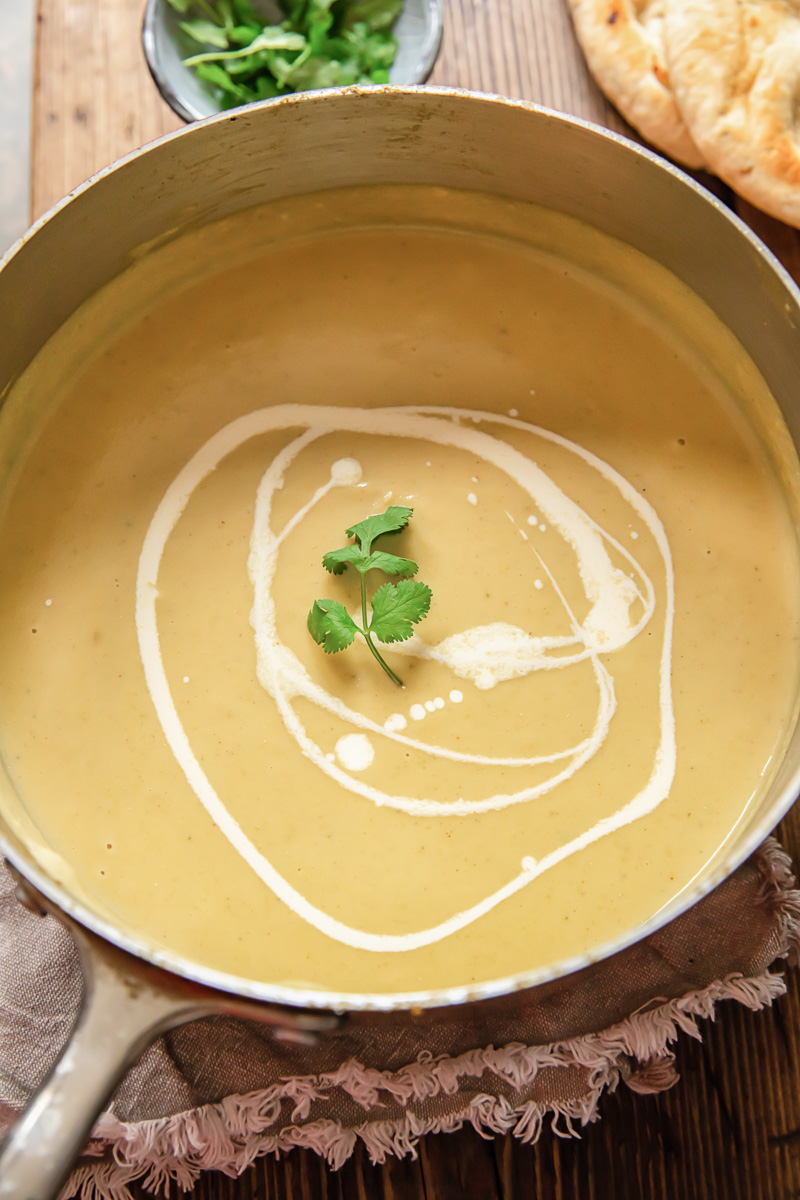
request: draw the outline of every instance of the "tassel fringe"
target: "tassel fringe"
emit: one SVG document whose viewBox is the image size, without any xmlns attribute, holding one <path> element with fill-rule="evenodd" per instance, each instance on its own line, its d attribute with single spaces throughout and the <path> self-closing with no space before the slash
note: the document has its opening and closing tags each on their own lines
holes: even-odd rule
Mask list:
<svg viewBox="0 0 800 1200">
<path fill-rule="evenodd" d="M 638 1013 L 600 1033 L 540 1046 L 517 1043 L 471 1051 L 453 1058 L 422 1051 L 414 1062 L 396 1072 L 374 1070 L 351 1058 L 332 1073 L 290 1079 L 263 1090 L 157 1120 L 126 1123 L 105 1112 L 97 1122 L 86 1155 L 103 1155 L 103 1161 L 85 1162 L 73 1172 L 59 1200 L 133 1200 L 127 1185 L 136 1182 L 157 1194 L 165 1194 L 172 1184 L 189 1191 L 204 1170 L 215 1170 L 236 1178 L 260 1156 L 285 1154 L 296 1146 L 316 1152 L 333 1168 L 340 1168 L 361 1141 L 375 1165 L 391 1156 L 416 1158 L 418 1141 L 427 1134 L 454 1131 L 469 1123 L 483 1138 L 508 1133 L 526 1143 L 536 1142 L 547 1122 L 557 1137 L 578 1138 L 580 1128 L 596 1120 L 601 1094 L 623 1082 L 637 1094 L 666 1091 L 678 1081 L 671 1046 L 682 1033 L 700 1040 L 699 1020 L 713 1020 L 718 1002 L 732 999 L 755 1011 L 768 1006 L 787 989 L 782 975 L 768 973 L 749 979 L 735 974 L 698 991 Z M 768 839 L 757 858 L 762 877 L 758 903 L 774 906 L 781 919 L 781 957 L 797 960 L 800 943 L 800 893 L 792 891 L 791 861 L 773 839 Z M 526 1093 L 542 1069 L 583 1069 L 586 1094 L 569 1101 L 510 1100 L 504 1092 Z M 313 1103 L 325 1102 L 337 1093 L 346 1095 L 368 1113 L 377 1114 L 387 1103 L 405 1108 L 405 1115 L 393 1120 L 369 1119 L 349 1129 L 333 1119 L 307 1120 Z M 443 1117 L 423 1116 L 414 1109 L 439 1096 L 454 1096 L 464 1090 L 464 1105 Z M 286 1108 L 290 1106 L 290 1124 L 275 1130 Z M 504 1084 L 499 1094 L 492 1094 L 493 1080 Z"/>
</svg>

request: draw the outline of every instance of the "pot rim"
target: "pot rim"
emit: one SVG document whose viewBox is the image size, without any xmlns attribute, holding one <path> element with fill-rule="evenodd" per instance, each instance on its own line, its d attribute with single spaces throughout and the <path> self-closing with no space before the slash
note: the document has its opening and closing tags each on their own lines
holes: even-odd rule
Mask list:
<svg viewBox="0 0 800 1200">
<path fill-rule="evenodd" d="M 380 993 L 340 992 L 252 980 L 205 967 L 124 930 L 86 906 L 42 867 L 28 848 L 15 835 L 7 833 L 0 817 L 0 848 L 17 869 L 59 909 L 112 944 L 161 969 L 216 990 L 268 1003 L 339 1012 L 391 1012 L 457 1005 L 502 996 L 564 977 L 620 952 L 647 937 L 689 909 L 722 882 L 754 852 L 790 808 L 800 790 L 800 766 L 779 789 L 775 799 L 748 834 L 706 875 L 703 868 L 673 899 L 643 923 L 580 954 L 557 960 L 549 965 L 477 983 L 405 992 Z M 100 181 L 160 147 L 210 125 L 227 123 L 243 113 L 297 105 L 331 104 L 344 97 L 379 95 L 421 95 L 523 110 L 545 119 L 586 130 L 645 160 L 693 191 L 701 202 L 715 209 L 720 219 L 730 223 L 775 274 L 800 310 L 800 289 L 776 257 L 731 209 L 684 171 L 647 148 L 593 122 L 526 101 L 459 88 L 385 85 L 322 90 L 294 94 L 215 114 L 163 136 L 98 171 L 43 214 L 0 259 L 0 271 L 59 213 Z"/>
</svg>

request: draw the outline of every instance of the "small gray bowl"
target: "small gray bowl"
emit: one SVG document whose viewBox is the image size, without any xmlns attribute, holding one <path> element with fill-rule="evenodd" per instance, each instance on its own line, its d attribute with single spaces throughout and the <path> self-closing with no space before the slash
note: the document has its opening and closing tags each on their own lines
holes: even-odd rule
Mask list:
<svg viewBox="0 0 800 1200">
<path fill-rule="evenodd" d="M 190 122 L 210 116 L 221 111 L 214 88 L 198 78 L 182 61 L 197 51 L 197 46 L 180 28 L 180 16 L 166 0 L 147 0 L 142 27 L 142 42 L 145 58 L 152 77 L 163 98 L 182 120 Z M 396 59 L 389 73 L 389 84 L 403 86 L 422 84 L 428 79 L 439 52 L 442 36 L 442 0 L 406 0 L 394 29 L 398 42 Z"/>
</svg>

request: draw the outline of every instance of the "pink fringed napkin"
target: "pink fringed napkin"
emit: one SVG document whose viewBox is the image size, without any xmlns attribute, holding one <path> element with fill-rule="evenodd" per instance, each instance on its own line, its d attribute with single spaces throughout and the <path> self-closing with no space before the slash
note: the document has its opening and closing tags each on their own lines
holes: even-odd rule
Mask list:
<svg viewBox="0 0 800 1200">
<path fill-rule="evenodd" d="M 734 875 L 689 912 L 642 943 L 566 979 L 521 994 L 512 1019 L 488 1001 L 463 1013 L 456 1009 L 430 1012 L 412 1029 L 344 1028 L 311 1049 L 275 1043 L 263 1026 L 220 1016 L 179 1028 L 154 1044 L 125 1078 L 108 1110 L 98 1120 L 92 1140 L 63 1197 L 124 1200 L 133 1180 L 159 1191 L 171 1180 L 190 1188 L 203 1170 L 220 1170 L 234 1177 L 260 1156 L 306 1146 L 339 1167 L 361 1139 L 375 1163 L 391 1155 L 414 1154 L 418 1138 L 429 1132 L 451 1131 L 468 1122 L 484 1135 L 509 1132 L 526 1141 L 536 1140 L 546 1120 L 559 1135 L 576 1135 L 576 1127 L 597 1119 L 600 1095 L 622 1082 L 636 1092 L 663 1091 L 677 1080 L 670 1047 L 681 1031 L 698 1038 L 697 1018 L 713 1018 L 717 1000 L 732 999 L 758 1010 L 786 991 L 782 975 L 768 972 L 770 964 L 795 952 L 800 944 L 800 903 L 787 857 L 772 838 Z M 51 1068 L 76 1018 L 81 986 L 77 957 L 68 934 L 54 920 L 34 918 L 17 905 L 6 877 L 0 881 L 0 1120 L 7 1127 Z"/>
</svg>

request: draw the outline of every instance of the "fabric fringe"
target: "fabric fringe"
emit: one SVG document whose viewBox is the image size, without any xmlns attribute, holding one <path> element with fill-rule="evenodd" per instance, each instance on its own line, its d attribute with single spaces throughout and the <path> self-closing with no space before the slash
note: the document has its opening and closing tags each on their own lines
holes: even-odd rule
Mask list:
<svg viewBox="0 0 800 1200">
<path fill-rule="evenodd" d="M 158 1120 L 126 1123 L 105 1112 L 96 1124 L 87 1154 L 111 1154 L 111 1159 L 82 1165 L 73 1172 L 59 1200 L 133 1200 L 127 1185 L 136 1181 L 157 1194 L 166 1192 L 172 1182 L 185 1191 L 191 1189 L 203 1171 L 215 1170 L 236 1178 L 260 1156 L 285 1153 L 296 1147 L 311 1150 L 339 1169 L 362 1141 L 372 1163 L 381 1164 L 390 1156 L 416 1158 L 419 1139 L 430 1133 L 450 1132 L 469 1124 L 483 1137 L 509 1133 L 526 1143 L 536 1142 L 547 1122 L 558 1137 L 579 1137 L 579 1128 L 597 1120 L 600 1096 L 622 1081 L 637 1094 L 652 1094 L 671 1088 L 678 1080 L 670 1047 L 682 1033 L 700 1040 L 699 1020 L 714 1019 L 718 1002 L 732 999 L 757 1012 L 787 991 L 782 975 L 767 973 L 748 979 L 736 974 L 683 997 L 641 1011 L 602 1032 L 539 1047 L 517 1043 L 474 1050 L 455 1057 L 421 1052 L 416 1061 L 396 1072 L 375 1070 L 351 1059 L 329 1074 L 288 1079 L 267 1089 Z M 800 958 L 800 893 L 794 892 L 790 860 L 774 839 L 768 839 L 756 859 L 762 878 L 758 901 L 780 911 L 781 944 L 778 957 Z M 492 1076 L 520 1094 L 530 1087 L 541 1069 L 584 1069 L 586 1094 L 567 1102 L 526 1100 L 515 1104 L 504 1095 L 491 1095 Z M 392 1120 L 369 1119 L 351 1129 L 332 1119 L 307 1120 L 312 1103 L 327 1100 L 338 1091 L 373 1115 L 388 1102 L 406 1108 L 405 1116 Z M 455 1096 L 464 1085 L 471 1092 L 463 1107 L 443 1117 L 420 1116 L 413 1108 L 441 1095 Z M 290 1124 L 272 1133 L 286 1106 L 291 1106 Z M 474 1094 L 480 1080 L 486 1090 Z"/>
<path fill-rule="evenodd" d="M 786 992 L 782 976 L 767 974 L 751 979 L 734 976 L 648 1012 L 639 1013 L 599 1034 L 543 1046 L 510 1045 L 473 1051 L 452 1059 L 421 1052 L 417 1061 L 396 1073 L 376 1071 L 352 1059 L 330 1074 L 289 1080 L 266 1090 L 158 1120 L 126 1124 L 105 1113 L 94 1127 L 92 1150 L 111 1146 L 114 1161 L 83 1165 L 74 1172 L 60 1200 L 132 1200 L 126 1185 L 137 1181 L 157 1193 L 166 1191 L 170 1183 L 189 1191 L 204 1170 L 215 1170 L 236 1178 L 259 1157 L 272 1153 L 279 1155 L 297 1147 L 314 1151 L 336 1169 L 343 1165 L 361 1140 L 372 1162 L 380 1165 L 389 1155 L 416 1157 L 418 1140 L 429 1133 L 448 1132 L 469 1124 L 483 1137 L 509 1133 L 527 1143 L 536 1142 L 547 1122 L 558 1137 L 579 1137 L 578 1127 L 597 1120 L 600 1096 L 621 1081 L 640 1095 L 669 1089 L 678 1079 L 670 1046 L 682 1032 L 699 1039 L 698 1019 L 713 1019 L 718 1001 L 735 1000 L 756 1011 Z M 520 1092 L 533 1083 L 540 1069 L 579 1067 L 587 1071 L 587 1094 L 575 1100 L 562 1103 L 529 1101 L 515 1105 L 505 1097 L 483 1093 L 471 1097 L 462 1108 L 444 1118 L 422 1117 L 409 1108 L 404 1117 L 389 1121 L 369 1120 L 349 1130 L 334 1120 L 322 1119 L 269 1132 L 280 1116 L 283 1102 L 292 1103 L 292 1121 L 304 1120 L 313 1101 L 325 1100 L 338 1088 L 371 1112 L 380 1107 L 382 1095 L 407 1106 L 441 1095 L 456 1095 L 463 1080 L 480 1080 L 485 1073 L 507 1082 Z"/>
<path fill-rule="evenodd" d="M 786 958 L 788 965 L 795 966 L 800 960 L 800 892 L 794 890 L 795 880 L 791 859 L 775 837 L 768 837 L 761 847 L 756 860 L 762 872 L 761 884 L 757 898 L 758 903 L 779 914 L 782 939 L 786 948 L 779 953 L 778 957 Z"/>
</svg>

